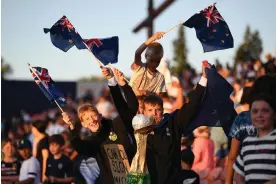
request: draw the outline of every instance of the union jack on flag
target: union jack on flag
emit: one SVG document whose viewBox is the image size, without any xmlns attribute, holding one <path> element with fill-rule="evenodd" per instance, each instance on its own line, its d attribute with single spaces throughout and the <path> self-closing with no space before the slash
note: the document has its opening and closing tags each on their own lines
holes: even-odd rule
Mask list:
<svg viewBox="0 0 276 184">
<path fill-rule="evenodd" d="M 74 31 L 75 31 L 76 34 L 78 34 L 74 27 L 71 23 L 66 16 L 63 16 L 59 21 L 58 19 L 58 23 L 57 21 L 54 26 L 58 26 L 61 25 L 62 27 L 63 32 L 65 27 L 66 28 L 67 28 L 69 32 Z"/>
<path fill-rule="evenodd" d="M 217 9 L 214 10 L 215 6 L 211 6 L 207 8 L 205 8 L 202 12 L 205 17 L 206 17 L 207 21 L 207 27 L 211 27 L 210 26 L 211 23 L 215 24 L 219 22 L 219 20 L 224 21 L 224 20 L 220 14 L 219 13 Z"/>
<path fill-rule="evenodd" d="M 115 37 L 104 38 L 100 38 L 84 39 L 83 41 L 87 46 L 92 53 L 93 53 L 96 58 L 102 62 L 102 64 L 106 65 L 110 64 L 114 64 L 118 62 L 119 46 L 119 40 L 118 36 L 113 36 Z"/>
<path fill-rule="evenodd" d="M 49 83 L 51 79 L 48 73 L 48 70 L 45 68 L 37 67 L 33 67 L 34 72 L 31 71 L 33 77 L 35 81 L 38 85 L 42 82 L 44 86 L 48 88 L 48 83 Z"/>
<path fill-rule="evenodd" d="M 234 46 L 234 41 L 232 35 L 226 22 L 219 12 L 215 6 L 215 3 L 207 8 L 204 9 L 198 13 L 195 14 L 186 21 L 183 25 L 190 28 L 195 28 L 196 33 L 197 37 L 200 41 L 203 47 L 204 52 L 208 52 L 217 50 L 221 50 L 231 48 L 235 47 Z"/>
<path fill-rule="evenodd" d="M 56 101 L 61 106 L 65 106 L 66 102 L 63 93 L 60 92 L 56 87 L 54 82 L 51 78 L 46 68 L 38 67 L 31 67 L 29 64 L 29 68 L 33 78 L 34 78 L 35 83 L 36 83 L 43 93 L 48 99 L 50 101 Z"/>
</svg>

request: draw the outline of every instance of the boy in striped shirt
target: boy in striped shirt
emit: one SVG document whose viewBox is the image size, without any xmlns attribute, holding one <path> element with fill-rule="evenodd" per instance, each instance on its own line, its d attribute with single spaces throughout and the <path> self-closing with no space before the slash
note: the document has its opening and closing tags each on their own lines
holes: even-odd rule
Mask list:
<svg viewBox="0 0 276 184">
<path fill-rule="evenodd" d="M 259 184 L 263 183 L 268 184 L 276 183 L 276 125 L 276 103 L 274 98 L 268 96 L 262 95 L 255 98 L 252 103 L 250 112 L 253 125 L 257 128 L 257 136 L 250 136 L 244 139 L 241 149 L 240 153 L 233 167 L 236 173 L 238 173 L 245 182 L 246 183 L 255 184 Z"/>
</svg>

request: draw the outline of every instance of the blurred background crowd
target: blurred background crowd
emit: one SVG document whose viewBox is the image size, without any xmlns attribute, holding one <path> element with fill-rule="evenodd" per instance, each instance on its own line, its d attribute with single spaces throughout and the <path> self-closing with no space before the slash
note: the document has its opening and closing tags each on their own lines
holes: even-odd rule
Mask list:
<svg viewBox="0 0 276 184">
<path fill-rule="evenodd" d="M 63 122 L 60 110 L 57 108 L 51 108 L 35 114 L 27 112 L 22 108 L 21 115 L 6 120 L 2 119 L 1 124 L 2 155 L 1 176 L 18 176 L 22 159 L 18 151 L 17 145 L 20 140 L 25 139 L 29 140 L 33 145 L 42 140 L 56 134 L 61 134 L 65 142 L 61 150 L 63 154 L 70 158 L 73 164 L 71 166 L 74 171 L 74 176 L 76 181 L 84 180 L 83 175 L 80 170 L 80 165 L 81 159 L 78 154 L 70 145 L 69 138 L 68 125 Z M 221 128 L 215 128 L 201 127 L 194 131 L 194 135 L 183 135 L 181 150 L 191 146 L 194 151 L 205 145 L 204 158 L 208 160 L 204 166 L 196 161 L 200 159 L 196 153 L 193 168 L 200 176 L 202 183 L 210 181 L 210 180 L 223 182 L 225 179 L 227 159 L 230 145 L 226 136 Z M 252 59 L 237 63 L 234 68 L 228 64 L 224 65 L 218 61 L 213 62 L 217 70 L 234 88 L 231 98 L 234 102 L 237 113 L 244 111 L 248 111 L 249 107 L 247 97 L 248 90 L 257 78 L 266 74 L 276 74 L 276 58 L 269 53 L 267 53 L 264 61 L 257 59 Z M 188 67 L 181 72 L 178 76 L 170 76 L 171 82 L 167 84 L 168 94 L 163 97 L 164 105 L 164 110 L 169 113 L 182 106 L 185 102 L 190 91 L 198 81 L 201 74 Z M 77 112 L 77 107 L 84 103 L 90 103 L 94 104 L 102 115 L 107 118 L 114 119 L 118 114 L 114 106 L 107 85 L 101 89 L 100 95 L 97 98 L 93 93 L 93 89 L 89 90 L 85 95 L 75 101 L 70 97 L 67 98 L 66 110 L 74 121 L 78 121 Z M 83 127 L 80 133 L 81 139 L 89 139 L 92 133 Z M 36 151 L 32 150 L 34 154 L 45 149 L 50 155 L 48 143 L 41 148 L 35 147 Z M 33 123 L 41 121 L 44 126 L 41 127 Z M 6 170 L 5 167 L 10 167 L 10 170 Z M 202 142 L 202 136 L 204 139 L 205 143 Z M 12 164 L 7 163 L 12 162 Z"/>
</svg>

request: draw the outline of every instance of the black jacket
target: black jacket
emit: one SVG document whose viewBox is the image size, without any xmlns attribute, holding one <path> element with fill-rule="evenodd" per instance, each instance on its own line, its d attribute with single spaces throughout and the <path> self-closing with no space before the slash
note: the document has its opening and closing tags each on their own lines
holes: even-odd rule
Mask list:
<svg viewBox="0 0 276 184">
<path fill-rule="evenodd" d="M 188 124 L 194 119 L 197 114 L 201 102 L 206 88 L 198 84 L 195 89 L 191 92 L 190 97 L 189 103 L 185 103 L 181 108 L 173 112 L 171 115 L 165 114 L 160 126 L 154 130 L 154 134 L 150 134 L 148 137 L 147 152 L 146 158 L 152 184 L 168 184 L 173 183 L 173 179 L 174 179 L 181 168 L 181 149 L 180 151 L 181 143 L 181 137 Z M 121 96 L 119 99 L 120 93 L 119 89 L 115 90 L 113 86 L 110 92 L 111 92 L 116 107 L 120 106 L 123 102 Z M 123 118 L 127 114 L 119 110 L 119 115 Z M 124 121 L 124 123 L 128 123 L 127 127 L 132 128 L 132 122 Z M 131 88 L 128 88 L 128 94 L 124 96 L 130 95 L 132 90 L 133 95 L 134 93 Z M 128 105 L 123 108 L 130 108 L 134 109 L 133 105 Z M 128 101 L 128 104 L 135 104 L 137 101 Z M 133 111 L 129 109 L 125 112 Z"/>
<path fill-rule="evenodd" d="M 123 118 L 118 117 L 113 120 L 114 121 L 103 118 L 101 122 L 102 125 L 99 132 L 93 133 L 91 139 L 87 140 L 80 140 L 79 133 L 81 126 L 80 124 L 77 124 L 75 129 L 71 131 L 71 143 L 74 148 L 79 154 L 84 156 L 97 158 L 96 159 L 100 169 L 100 175 L 102 183 L 106 183 L 110 184 L 114 183 L 114 180 L 112 174 L 110 163 L 106 153 L 104 149 L 104 145 L 111 144 L 121 144 L 124 148 L 129 160 L 129 164 L 131 164 L 132 159 L 136 151 L 136 145 L 132 142 L 133 140 L 128 132 L 134 130 L 128 126 L 132 119 L 138 109 L 137 102 L 135 95 L 133 99 L 126 99 L 129 101 L 136 103 L 135 106 L 137 109 L 133 109 L 128 111 L 127 115 L 124 115 Z M 113 141 L 109 139 L 110 132 L 115 132 L 117 135 L 117 140 Z M 120 100 L 122 104 L 119 106 L 124 107 L 128 106 L 125 100 L 123 98 L 118 100 Z M 129 91 L 124 91 L 125 95 Z M 122 122 L 125 121 L 125 123 Z"/>
</svg>

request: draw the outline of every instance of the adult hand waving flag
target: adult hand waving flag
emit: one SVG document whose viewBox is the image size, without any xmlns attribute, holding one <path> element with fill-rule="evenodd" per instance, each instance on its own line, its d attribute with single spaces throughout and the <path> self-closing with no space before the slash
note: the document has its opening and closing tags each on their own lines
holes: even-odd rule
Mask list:
<svg viewBox="0 0 276 184">
<path fill-rule="evenodd" d="M 29 68 L 32 75 L 36 83 L 43 93 L 48 99 L 50 101 L 58 103 L 57 105 L 64 107 L 66 103 L 64 96 L 56 87 L 54 82 L 49 75 L 48 71 L 46 68 L 38 67 L 31 67 L 29 63 Z"/>
<path fill-rule="evenodd" d="M 208 52 L 217 50 L 221 50 L 231 48 L 233 48 L 234 44 L 234 41 L 232 35 L 226 22 L 219 12 L 218 11 L 214 4 L 204 9 L 198 13 L 195 14 L 186 21 L 183 25 L 188 27 L 191 28 L 195 28 L 197 37 L 200 41 L 203 47 L 204 52 Z"/>
<path fill-rule="evenodd" d="M 114 64 L 118 62 L 119 46 L 119 38 L 116 36 L 108 38 L 99 38 L 85 39 L 83 40 L 93 54 L 102 64 L 106 65 L 110 64 Z"/>
<path fill-rule="evenodd" d="M 49 31 L 50 33 L 50 37 L 53 44 L 55 46 L 65 52 L 66 52 L 72 47 L 75 45 L 78 49 L 84 49 L 86 48 L 81 37 L 74 27 L 71 23 L 66 16 L 64 16 L 56 22 L 50 29 L 46 28 L 44 28 L 44 31 L 46 35 Z"/>
</svg>

